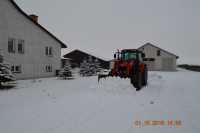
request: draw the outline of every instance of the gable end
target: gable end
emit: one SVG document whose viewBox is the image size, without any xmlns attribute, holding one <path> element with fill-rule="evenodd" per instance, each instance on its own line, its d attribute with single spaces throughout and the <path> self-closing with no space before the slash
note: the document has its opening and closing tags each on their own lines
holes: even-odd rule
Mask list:
<svg viewBox="0 0 200 133">
<path fill-rule="evenodd" d="M 149 45 L 160 50 L 165 52 L 166 53 L 176 57 L 177 60 L 178 58 L 180 57 L 170 52 L 156 46 L 150 43 L 147 43 L 138 48 L 139 49 L 143 48 L 148 45 Z"/>
<path fill-rule="evenodd" d="M 46 29 L 41 25 L 35 21 L 28 15 L 18 6 L 14 0 L 9 0 L 12 4 L 20 13 L 34 24 L 44 31 L 46 33 L 49 35 L 55 40 L 59 43 L 61 44 L 61 48 L 67 48 L 66 44 L 65 44 L 55 36 Z"/>
</svg>

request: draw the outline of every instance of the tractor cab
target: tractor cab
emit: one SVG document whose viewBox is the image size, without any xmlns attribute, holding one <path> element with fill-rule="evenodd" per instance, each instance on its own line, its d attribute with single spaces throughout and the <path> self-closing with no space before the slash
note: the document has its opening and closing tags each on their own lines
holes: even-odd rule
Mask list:
<svg viewBox="0 0 200 133">
<path fill-rule="evenodd" d="M 123 49 L 120 53 L 119 49 L 114 55 L 115 60 L 114 61 L 112 65 L 111 66 L 112 71 L 113 75 L 119 76 L 122 77 L 131 77 L 132 73 L 136 73 L 136 71 L 138 71 L 144 67 L 143 59 L 145 55 L 140 51 L 136 49 Z"/>
<path fill-rule="evenodd" d="M 125 61 L 137 60 L 138 61 L 143 61 L 143 59 L 145 56 L 145 54 L 140 51 L 136 49 L 125 49 L 120 52 L 118 50 L 114 55 L 114 59 Z"/>
</svg>

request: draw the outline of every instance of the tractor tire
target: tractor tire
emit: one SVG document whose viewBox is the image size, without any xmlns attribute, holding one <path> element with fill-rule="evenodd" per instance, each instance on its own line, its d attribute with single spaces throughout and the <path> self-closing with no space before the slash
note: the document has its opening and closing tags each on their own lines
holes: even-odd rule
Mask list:
<svg viewBox="0 0 200 133">
<path fill-rule="evenodd" d="M 133 85 L 134 84 L 134 80 L 135 80 L 133 76 L 131 76 L 130 79 L 131 84 Z"/>
<path fill-rule="evenodd" d="M 145 86 L 147 85 L 148 77 L 148 70 L 146 66 L 145 67 L 142 80 L 142 85 Z"/>
<path fill-rule="evenodd" d="M 143 77 L 142 79 L 142 73 L 138 73 L 137 75 L 137 79 L 136 77 L 134 84 L 133 82 L 133 86 L 136 88 L 136 92 L 137 91 L 141 90 L 142 86 L 142 81 Z"/>
</svg>

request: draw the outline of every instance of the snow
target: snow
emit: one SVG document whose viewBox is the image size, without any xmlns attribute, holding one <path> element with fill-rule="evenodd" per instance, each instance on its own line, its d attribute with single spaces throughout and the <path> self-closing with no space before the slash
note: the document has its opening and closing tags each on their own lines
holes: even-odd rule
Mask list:
<svg viewBox="0 0 200 133">
<path fill-rule="evenodd" d="M 186 133 L 190 132 L 199 133 L 200 129 L 199 125 L 200 119 L 200 99 L 199 101 L 200 91 L 199 87 L 200 83 L 200 73 L 188 71 L 180 70 L 177 72 L 150 72 L 148 86 L 137 93 L 130 83 L 128 79 L 112 78 L 102 79 L 98 84 L 96 76 L 90 77 L 77 77 L 73 80 L 59 80 L 56 78 L 50 78 L 31 80 L 22 80 L 18 81 L 18 86 L 14 89 L 0 91 L 0 128 L 2 133 L 134 133 L 149 133 L 153 132 L 158 133 L 166 133 L 170 132 L 177 133 Z M 166 125 L 155 126 L 155 125 L 139 127 L 134 124 L 137 120 L 141 121 L 150 120 L 181 120 L 181 126 L 179 127 Z"/>
</svg>

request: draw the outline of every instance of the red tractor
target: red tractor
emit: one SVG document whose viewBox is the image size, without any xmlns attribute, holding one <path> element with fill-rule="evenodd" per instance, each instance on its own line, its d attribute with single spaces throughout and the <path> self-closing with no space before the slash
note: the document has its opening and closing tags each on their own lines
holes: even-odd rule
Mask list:
<svg viewBox="0 0 200 133">
<path fill-rule="evenodd" d="M 98 77 L 99 80 L 108 76 L 126 78 L 130 78 L 130 80 L 131 84 L 135 87 L 138 92 L 142 87 L 147 85 L 148 72 L 146 64 L 143 61 L 145 54 L 140 51 L 136 49 L 125 49 L 120 52 L 119 49 L 114 55 L 114 61 L 111 67 L 111 70 L 108 75 L 104 75 L 100 74 Z"/>
</svg>

